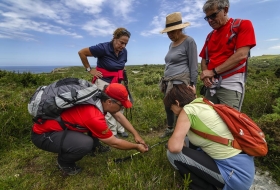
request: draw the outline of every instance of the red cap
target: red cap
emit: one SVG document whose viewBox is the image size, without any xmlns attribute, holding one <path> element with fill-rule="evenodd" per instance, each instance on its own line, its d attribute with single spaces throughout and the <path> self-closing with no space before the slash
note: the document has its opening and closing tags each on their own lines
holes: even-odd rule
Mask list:
<svg viewBox="0 0 280 190">
<path fill-rule="evenodd" d="M 132 107 L 132 103 L 129 101 L 128 97 L 128 93 L 124 85 L 117 83 L 110 83 L 106 89 L 105 88 L 105 93 L 112 98 L 121 102 L 122 105 L 126 108 L 130 108 Z"/>
</svg>

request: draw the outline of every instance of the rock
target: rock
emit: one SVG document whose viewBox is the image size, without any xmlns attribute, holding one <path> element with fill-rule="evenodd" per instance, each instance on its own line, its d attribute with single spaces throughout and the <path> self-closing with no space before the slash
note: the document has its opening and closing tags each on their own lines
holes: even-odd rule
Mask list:
<svg viewBox="0 0 280 190">
<path fill-rule="evenodd" d="M 277 185 L 275 181 L 274 182 L 270 175 L 267 171 L 263 173 L 264 172 L 260 173 L 260 169 L 256 168 L 256 173 L 254 179 L 254 181 L 251 187 L 250 186 L 250 190 L 280 190 L 280 186 Z"/>
</svg>

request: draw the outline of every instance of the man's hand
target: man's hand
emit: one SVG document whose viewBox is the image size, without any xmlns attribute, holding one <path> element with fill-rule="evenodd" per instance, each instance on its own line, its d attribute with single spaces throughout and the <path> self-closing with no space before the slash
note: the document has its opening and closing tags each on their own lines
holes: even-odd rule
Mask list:
<svg viewBox="0 0 280 190">
<path fill-rule="evenodd" d="M 143 153 L 148 151 L 148 147 L 146 147 L 142 144 L 138 144 L 137 149 L 139 152 Z"/>
<path fill-rule="evenodd" d="M 210 77 L 212 78 L 206 78 L 203 80 L 204 86 L 209 87 L 211 87 L 213 83 L 214 79 L 215 81 L 214 77 Z"/>
<path fill-rule="evenodd" d="M 203 80 L 206 78 L 211 78 L 215 76 L 215 73 L 211 70 L 203 70 L 200 75 L 200 79 Z"/>
<path fill-rule="evenodd" d="M 136 143 L 141 144 L 145 147 L 148 148 L 148 146 L 142 138 L 138 135 L 134 137 Z"/>
</svg>

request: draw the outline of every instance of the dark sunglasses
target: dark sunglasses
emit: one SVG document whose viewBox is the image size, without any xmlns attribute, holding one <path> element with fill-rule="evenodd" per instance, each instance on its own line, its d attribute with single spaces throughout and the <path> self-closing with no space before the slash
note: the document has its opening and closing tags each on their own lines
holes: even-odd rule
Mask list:
<svg viewBox="0 0 280 190">
<path fill-rule="evenodd" d="M 130 38 L 131 34 L 130 32 L 126 30 L 122 30 L 122 33 L 127 34 Z"/>
<path fill-rule="evenodd" d="M 120 108 L 121 110 L 123 107 L 123 105 L 118 103 L 116 100 L 112 99 L 111 99 L 114 103 L 118 105 Z"/>
<path fill-rule="evenodd" d="M 216 12 L 208 16 L 207 16 L 203 18 L 207 21 L 209 21 L 210 18 L 211 20 L 215 19 L 217 15 L 222 9 L 221 9 Z"/>
</svg>

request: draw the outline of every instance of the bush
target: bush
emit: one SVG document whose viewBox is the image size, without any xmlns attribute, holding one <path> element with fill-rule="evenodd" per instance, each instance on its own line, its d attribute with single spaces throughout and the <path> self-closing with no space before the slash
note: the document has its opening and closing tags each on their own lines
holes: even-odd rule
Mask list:
<svg viewBox="0 0 280 190">
<path fill-rule="evenodd" d="M 257 122 L 261 129 L 262 129 L 266 136 L 266 140 L 268 144 L 268 154 L 264 157 L 257 158 L 257 159 L 260 163 L 261 166 L 266 166 L 271 172 L 272 170 L 273 175 L 279 175 L 275 178 L 278 178 L 280 181 L 280 170 L 279 166 L 280 160 L 280 146 L 279 148 L 280 140 L 280 132 L 279 128 L 280 124 L 280 115 L 275 113 L 271 114 L 270 114 L 262 116 Z"/>
</svg>

